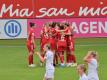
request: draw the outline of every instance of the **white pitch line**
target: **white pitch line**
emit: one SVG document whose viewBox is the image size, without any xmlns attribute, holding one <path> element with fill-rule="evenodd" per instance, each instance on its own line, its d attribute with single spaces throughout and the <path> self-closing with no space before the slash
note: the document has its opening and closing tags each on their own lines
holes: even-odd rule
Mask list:
<svg viewBox="0 0 107 80">
<path fill-rule="evenodd" d="M 84 47 L 91 46 L 107 46 L 107 44 L 82 44 L 78 45 L 74 45 L 78 47 L 81 46 L 86 46 Z M 1 47 L 26 47 L 26 45 L 24 46 L 15 46 L 3 45 L 5 46 L 0 46 Z"/>
<path fill-rule="evenodd" d="M 79 45 L 75 45 L 78 46 L 107 46 L 107 44 L 81 44 Z"/>
<path fill-rule="evenodd" d="M 6 45 L 4 46 L 0 46 L 1 47 L 14 47 L 12 48 L 16 47 L 20 47 L 18 48 L 23 47 L 27 47 L 25 46 L 10 46 Z"/>
</svg>

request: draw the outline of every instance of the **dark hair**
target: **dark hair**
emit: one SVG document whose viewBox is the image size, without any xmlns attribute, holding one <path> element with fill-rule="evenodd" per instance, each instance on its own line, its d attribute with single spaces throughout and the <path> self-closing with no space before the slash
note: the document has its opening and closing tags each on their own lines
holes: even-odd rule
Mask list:
<svg viewBox="0 0 107 80">
<path fill-rule="evenodd" d="M 30 22 L 30 27 L 36 26 L 35 25 L 35 23 Z"/>
<path fill-rule="evenodd" d="M 99 60 L 98 52 L 96 51 L 88 51 L 88 54 L 89 52 L 91 56 L 92 54 L 93 58 L 95 58 L 98 62 Z"/>
<path fill-rule="evenodd" d="M 47 44 L 46 47 L 50 50 L 51 49 L 50 44 Z"/>
<path fill-rule="evenodd" d="M 59 28 L 62 30 L 64 29 L 64 26 L 62 25 L 61 24 Z"/>
<path fill-rule="evenodd" d="M 56 22 L 53 22 L 51 26 L 53 28 L 55 28 L 56 24 Z"/>
<path fill-rule="evenodd" d="M 60 23 L 58 22 L 56 22 L 56 24 L 59 28 L 60 27 Z"/>
<path fill-rule="evenodd" d="M 96 51 L 92 51 L 91 54 L 94 58 L 95 57 L 97 56 L 97 52 Z"/>
<path fill-rule="evenodd" d="M 68 28 L 70 25 L 70 24 L 66 22 L 65 24 Z"/>
</svg>

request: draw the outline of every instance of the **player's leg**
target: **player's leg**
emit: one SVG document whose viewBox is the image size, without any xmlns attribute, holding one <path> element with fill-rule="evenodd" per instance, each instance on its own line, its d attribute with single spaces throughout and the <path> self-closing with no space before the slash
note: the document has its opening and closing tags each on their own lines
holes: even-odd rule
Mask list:
<svg viewBox="0 0 107 80">
<path fill-rule="evenodd" d="M 31 65 L 32 64 L 31 61 L 31 53 L 32 55 L 30 44 L 31 43 L 27 42 L 27 46 L 28 52 L 29 53 L 28 56 L 28 64 Z"/>
<path fill-rule="evenodd" d="M 31 52 L 30 51 L 28 56 L 29 66 L 33 65 L 33 53 Z"/>
<path fill-rule="evenodd" d="M 28 57 L 29 67 L 35 67 L 35 65 L 33 63 L 33 59 L 34 49 L 34 45 L 30 45 L 32 44 L 28 45 L 27 46 L 29 52 Z"/>
<path fill-rule="evenodd" d="M 70 56 L 71 56 L 70 52 L 67 51 L 66 56 L 66 64 L 68 68 L 71 64 L 71 61 Z"/>
<path fill-rule="evenodd" d="M 59 56 L 62 68 L 64 65 L 65 67 L 64 58 L 64 51 L 61 51 L 59 54 Z"/>
<path fill-rule="evenodd" d="M 73 66 L 77 66 L 75 52 L 74 54 L 75 50 L 74 41 L 73 39 L 71 42 L 71 61 L 73 62 Z"/>
<path fill-rule="evenodd" d="M 44 47 L 47 43 L 47 40 L 44 38 L 43 38 L 40 43 L 40 47 L 41 55 L 43 58 L 45 56 L 44 51 Z M 41 60 L 40 62 L 40 66 L 43 66 L 44 64 Z"/>
<path fill-rule="evenodd" d="M 70 55 L 69 57 L 70 53 L 70 49 L 69 48 L 70 42 L 69 38 L 67 38 L 66 43 L 67 43 L 66 52 L 66 66 L 69 67 L 70 63 Z"/>
<path fill-rule="evenodd" d="M 61 63 L 61 67 L 62 66 L 66 65 L 64 63 L 64 51 L 62 41 L 58 41 L 57 46 L 58 57 L 59 57 Z"/>
<path fill-rule="evenodd" d="M 58 54 L 56 50 L 55 52 L 55 60 L 56 66 L 58 63 Z"/>
<path fill-rule="evenodd" d="M 55 67 L 58 63 L 58 54 L 55 50 L 54 59 L 54 65 Z"/>
<path fill-rule="evenodd" d="M 71 56 L 71 52 L 70 45 L 71 44 L 67 45 L 66 54 L 66 60 L 67 66 L 68 68 L 71 64 L 72 63 L 71 59 L 72 61 Z"/>
<path fill-rule="evenodd" d="M 55 39 L 51 38 L 50 37 L 49 42 L 51 47 L 51 51 L 52 50 L 54 54 L 54 58 L 53 65 L 56 66 L 57 62 L 57 57 L 56 48 L 56 44 Z"/>
</svg>

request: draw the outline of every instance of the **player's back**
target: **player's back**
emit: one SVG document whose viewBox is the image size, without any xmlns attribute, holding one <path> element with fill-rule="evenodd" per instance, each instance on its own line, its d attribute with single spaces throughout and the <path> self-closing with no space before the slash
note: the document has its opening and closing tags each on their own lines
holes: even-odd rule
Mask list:
<svg viewBox="0 0 107 80">
<path fill-rule="evenodd" d="M 85 75 L 87 74 L 83 74 L 80 78 L 79 80 L 88 80 L 87 76 Z"/>
<path fill-rule="evenodd" d="M 93 78 L 95 80 L 99 80 L 98 76 L 97 67 L 98 69 L 98 64 L 96 59 L 92 59 L 90 63 L 88 63 L 88 76 L 89 80 L 91 80 Z"/>
<path fill-rule="evenodd" d="M 46 52 L 46 69 L 54 69 L 53 62 L 54 57 L 54 53 L 53 52 L 49 50 L 49 51 Z"/>
</svg>

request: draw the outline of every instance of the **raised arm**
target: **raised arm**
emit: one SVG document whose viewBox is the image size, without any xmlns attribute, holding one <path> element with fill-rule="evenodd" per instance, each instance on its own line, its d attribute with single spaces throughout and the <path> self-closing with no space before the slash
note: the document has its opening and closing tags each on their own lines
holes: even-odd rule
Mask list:
<svg viewBox="0 0 107 80">
<path fill-rule="evenodd" d="M 90 56 L 90 52 L 88 52 L 88 54 L 84 57 L 83 61 L 84 59 L 84 61 L 89 63 L 91 61 Z"/>
</svg>

